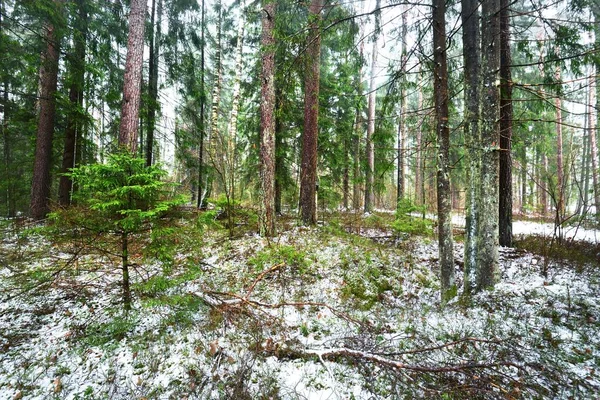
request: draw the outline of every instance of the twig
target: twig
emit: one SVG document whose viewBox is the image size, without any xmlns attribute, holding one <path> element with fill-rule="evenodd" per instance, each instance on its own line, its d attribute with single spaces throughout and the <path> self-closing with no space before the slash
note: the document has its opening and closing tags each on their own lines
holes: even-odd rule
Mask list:
<svg viewBox="0 0 600 400">
<path fill-rule="evenodd" d="M 263 279 L 266 274 L 273 272 L 286 265 L 285 262 L 281 262 L 283 263 L 277 264 L 259 274 L 252 284 L 244 297 L 245 301 L 249 298 L 255 287 L 258 282 Z"/>
</svg>

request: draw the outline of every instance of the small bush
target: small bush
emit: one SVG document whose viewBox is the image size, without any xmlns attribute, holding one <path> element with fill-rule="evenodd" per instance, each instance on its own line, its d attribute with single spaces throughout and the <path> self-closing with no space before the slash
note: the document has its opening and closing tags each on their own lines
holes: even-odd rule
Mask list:
<svg viewBox="0 0 600 400">
<path fill-rule="evenodd" d="M 403 233 L 423 235 L 428 235 L 432 233 L 433 222 L 427 219 L 413 215 L 424 211 L 423 207 L 416 206 L 410 199 L 401 199 L 399 202 L 396 214 L 396 219 L 392 224 L 392 229 L 397 233 Z"/>
</svg>

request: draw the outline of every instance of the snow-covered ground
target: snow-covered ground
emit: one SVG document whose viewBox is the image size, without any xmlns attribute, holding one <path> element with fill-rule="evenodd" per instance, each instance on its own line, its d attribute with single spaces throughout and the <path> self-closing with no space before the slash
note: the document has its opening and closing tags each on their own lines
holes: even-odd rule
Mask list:
<svg viewBox="0 0 600 400">
<path fill-rule="evenodd" d="M 486 398 L 594 398 L 600 390 L 600 273 L 595 266 L 570 266 L 512 249 L 501 249 L 501 280 L 494 290 L 478 294 L 469 301 L 459 297 L 444 307 L 440 306 L 436 241 L 417 237 L 401 242 L 378 244 L 363 235 L 351 234 L 327 224 L 317 229 L 289 228 L 270 244 L 252 233 L 235 240 L 225 240 L 220 233 L 206 234 L 201 261 L 181 257 L 181 263 L 164 275 L 159 265 L 137 270 L 133 310 L 125 316 L 120 303 L 119 271 L 97 256 L 86 255 L 79 261 L 77 270 L 60 268 L 70 256 L 40 237 L 25 239 L 4 235 L 0 250 L 0 399 L 250 399 L 261 398 L 301 399 Z M 455 246 L 457 280 L 461 283 L 462 246 Z M 33 286 L 45 282 L 43 274 L 56 274 L 50 285 Z M 378 237 L 376 228 L 364 231 Z"/>
</svg>

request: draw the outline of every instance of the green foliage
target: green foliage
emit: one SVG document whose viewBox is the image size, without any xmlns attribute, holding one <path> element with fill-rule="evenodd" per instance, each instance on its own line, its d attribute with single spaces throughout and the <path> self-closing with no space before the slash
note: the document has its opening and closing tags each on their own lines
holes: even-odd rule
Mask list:
<svg viewBox="0 0 600 400">
<path fill-rule="evenodd" d="M 170 196 L 171 191 L 168 184 L 162 180 L 167 173 L 158 166 L 146 167 L 144 159 L 132 157 L 128 152 L 110 155 L 107 163 L 87 165 L 73 169 L 69 175 L 78 189 L 73 196 L 74 200 L 79 207 L 85 209 L 84 221 L 76 221 L 86 228 L 100 232 L 129 233 L 141 230 L 145 224 L 165 216 L 167 212 L 175 206 L 183 203 L 183 198 Z M 52 215 L 52 219 L 59 222 L 63 211 L 59 210 Z"/>
<path fill-rule="evenodd" d="M 341 254 L 342 262 L 342 268 L 344 268 L 343 283 L 341 290 L 341 299 L 352 299 L 361 310 L 370 310 L 377 302 L 381 301 L 384 293 L 394 289 L 393 281 L 395 280 L 394 276 L 380 264 L 372 261 L 370 253 L 364 254 L 358 254 L 352 251 Z M 397 289 L 401 292 L 400 285 L 396 285 Z"/>
<path fill-rule="evenodd" d="M 392 229 L 397 233 L 403 233 L 425 235 L 432 234 L 432 228 L 433 224 L 430 220 L 420 217 L 413 216 L 417 213 L 423 213 L 425 210 L 424 206 L 416 206 L 410 199 L 404 198 L 399 201 L 396 215 L 396 219 L 392 224 Z"/>
<path fill-rule="evenodd" d="M 101 346 L 114 341 L 119 341 L 125 338 L 136 326 L 136 322 L 133 318 L 119 316 L 107 322 L 95 323 L 90 325 L 86 328 L 83 340 L 84 343 L 89 346 Z"/>
<path fill-rule="evenodd" d="M 293 267 L 301 274 L 308 273 L 311 263 L 304 252 L 293 246 L 287 245 L 276 245 L 262 250 L 248 260 L 248 264 L 252 266 L 259 272 L 279 264 L 284 264 L 288 266 Z"/>
</svg>

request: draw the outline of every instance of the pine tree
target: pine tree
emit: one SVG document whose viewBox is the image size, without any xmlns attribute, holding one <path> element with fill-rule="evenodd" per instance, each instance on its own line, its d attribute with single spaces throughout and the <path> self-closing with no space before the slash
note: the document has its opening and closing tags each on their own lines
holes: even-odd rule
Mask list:
<svg viewBox="0 0 600 400">
<path fill-rule="evenodd" d="M 143 59 L 146 0 L 131 0 L 131 7 L 129 17 L 129 30 L 127 46 L 127 53 L 123 86 L 123 95 L 121 119 L 119 133 L 119 146 L 133 154 L 137 153 L 139 121 L 139 112 L 141 97 L 141 86 Z"/>
<path fill-rule="evenodd" d="M 49 18 L 44 27 L 44 35 L 46 47 L 42 56 L 40 69 L 39 94 L 40 92 L 38 127 L 37 132 L 35 158 L 31 191 L 30 216 L 37 220 L 43 219 L 49 211 L 50 192 L 51 182 L 50 178 L 52 147 L 55 125 L 56 97 L 59 64 L 59 51 L 60 39 L 57 34 L 58 26 Z M 55 3 L 58 13 L 62 12 L 62 2 L 58 0 Z"/>
<path fill-rule="evenodd" d="M 320 24 L 323 5 L 322 0 L 311 0 L 309 8 L 309 32 L 306 49 L 307 61 L 307 67 L 305 72 L 304 115 L 304 125 L 302 139 L 302 149 L 300 199 L 301 217 L 304 224 L 309 225 L 317 224 L 316 210 L 317 158 L 318 122 L 319 106 L 320 61 L 321 43 Z"/>
<path fill-rule="evenodd" d="M 260 149 L 261 203 L 259 225 L 260 235 L 269 237 L 274 236 L 275 232 L 275 134 L 275 47 L 274 28 L 275 22 L 276 4 L 274 0 L 263 0 L 262 31 L 261 47 L 262 57 L 261 92 Z"/>
</svg>

